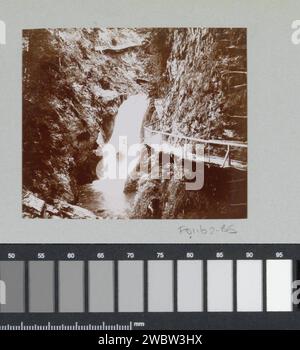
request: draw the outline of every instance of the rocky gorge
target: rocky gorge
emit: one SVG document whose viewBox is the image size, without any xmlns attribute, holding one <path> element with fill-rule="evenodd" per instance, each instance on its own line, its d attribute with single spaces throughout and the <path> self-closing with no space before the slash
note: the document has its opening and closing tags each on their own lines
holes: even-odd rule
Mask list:
<svg viewBox="0 0 300 350">
<path fill-rule="evenodd" d="M 108 143 L 114 131 L 115 119 L 122 104 L 132 96 L 145 93 L 149 100 L 149 105 L 142 124 L 156 123 L 156 128 L 169 133 L 204 139 L 247 141 L 247 83 L 246 30 L 238 28 L 185 28 L 171 29 L 165 28 L 141 29 L 96 28 L 92 29 L 49 29 L 29 30 L 23 31 L 23 216 L 27 218 L 118 218 L 117 215 L 82 205 L 82 189 L 97 179 L 96 169 L 101 157 L 97 152 L 98 147 Z M 205 187 L 199 191 L 186 191 L 182 182 L 172 178 L 168 180 L 154 180 L 140 171 L 137 179 L 128 178 L 123 191 L 131 194 L 131 203 L 127 218 L 221 218 L 246 216 L 247 172 L 240 172 L 230 168 L 222 169 L 212 166 L 206 166 Z M 247 151 L 233 148 L 233 156 L 247 164 Z M 224 148 L 208 150 L 213 154 L 224 154 Z M 155 215 L 148 208 L 156 204 Z M 144 125 L 131 125 L 137 129 Z"/>
</svg>

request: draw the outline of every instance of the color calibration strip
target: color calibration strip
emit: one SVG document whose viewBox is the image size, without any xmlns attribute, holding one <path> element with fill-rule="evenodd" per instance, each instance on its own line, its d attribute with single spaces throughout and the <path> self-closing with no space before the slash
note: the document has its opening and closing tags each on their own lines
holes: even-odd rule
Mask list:
<svg viewBox="0 0 300 350">
<path fill-rule="evenodd" d="M 134 260 L 101 260 L 19 261 L 0 260 L 0 280 L 5 283 L 5 288 L 1 288 L 2 298 L 5 292 L 6 303 L 0 306 L 1 313 L 106 313 L 118 312 L 123 313 L 162 312 L 166 313 L 179 312 L 278 312 L 293 312 L 292 293 L 292 283 L 295 275 L 293 259 L 208 259 Z"/>
</svg>

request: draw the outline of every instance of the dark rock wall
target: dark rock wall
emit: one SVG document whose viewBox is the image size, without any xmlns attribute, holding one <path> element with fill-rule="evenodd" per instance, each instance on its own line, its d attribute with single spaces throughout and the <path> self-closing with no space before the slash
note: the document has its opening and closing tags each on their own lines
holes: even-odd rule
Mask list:
<svg viewBox="0 0 300 350">
<path fill-rule="evenodd" d="M 187 29 L 183 28 L 170 31 L 168 39 L 171 45 L 170 54 L 166 62 L 166 68 L 161 78 L 160 85 L 160 94 L 163 110 L 160 126 L 164 131 L 178 133 L 188 136 L 210 139 L 231 139 L 237 141 L 247 141 L 246 121 L 247 113 L 247 82 L 246 29 Z"/>
<path fill-rule="evenodd" d="M 104 142 L 108 140 L 112 132 L 115 116 L 121 103 L 129 95 L 144 91 L 145 87 L 137 79 L 145 80 L 145 63 L 139 49 L 147 36 L 147 31 L 139 32 L 134 30 L 104 29 L 57 29 L 55 30 L 32 30 L 24 31 L 23 72 L 23 186 L 50 203 L 57 199 L 62 199 L 72 203 L 76 201 L 79 185 L 90 182 L 95 179 L 96 166 L 99 159 L 93 152 L 97 147 L 96 143 L 98 132 L 102 133 Z"/>
<path fill-rule="evenodd" d="M 152 100 L 152 107 L 147 118 L 151 121 L 158 121 L 156 129 L 179 135 L 207 139 L 215 139 L 230 140 L 247 142 L 247 72 L 246 29 L 217 29 L 185 28 L 169 30 L 166 40 L 170 47 L 169 55 L 165 60 L 165 69 L 161 76 L 160 81 Z M 223 169 L 223 178 L 217 169 L 205 167 L 205 187 L 199 191 L 186 191 L 183 182 L 172 179 L 166 181 L 152 180 L 143 173 L 136 185 L 137 191 L 132 217 L 153 217 L 152 211 L 148 209 L 156 199 L 160 203 L 157 212 L 157 217 L 168 218 L 190 217 L 195 218 L 234 217 L 246 217 L 246 207 L 247 183 L 245 173 L 237 183 L 243 183 L 239 190 L 243 194 L 239 203 L 231 203 L 230 196 L 234 191 L 234 182 L 228 184 L 228 180 Z M 243 149 L 232 149 L 231 156 L 239 160 L 247 161 L 247 152 Z M 214 147 L 209 153 L 224 156 L 226 151 L 225 147 Z M 156 99 L 160 101 L 161 110 L 159 113 L 154 107 Z M 127 187 L 131 185 L 129 180 Z"/>
</svg>

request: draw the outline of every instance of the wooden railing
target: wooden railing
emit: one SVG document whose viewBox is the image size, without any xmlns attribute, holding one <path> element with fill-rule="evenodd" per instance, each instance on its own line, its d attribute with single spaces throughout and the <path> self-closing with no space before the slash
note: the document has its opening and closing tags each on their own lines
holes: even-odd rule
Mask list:
<svg viewBox="0 0 300 350">
<path fill-rule="evenodd" d="M 185 144 L 190 143 L 203 144 L 207 146 L 209 154 L 212 146 L 226 146 L 226 153 L 221 164 L 220 164 L 219 160 L 217 163 L 223 167 L 228 166 L 232 166 L 231 161 L 231 148 L 246 148 L 248 147 L 247 143 L 240 142 L 229 140 L 204 139 L 185 136 L 183 135 L 177 135 L 170 133 L 162 131 L 156 130 L 155 127 L 159 122 L 159 120 L 148 125 L 144 126 L 144 143 L 150 145 L 153 135 L 161 135 L 161 141 L 164 142 L 170 143 L 171 140 L 175 141 L 179 141 L 183 140 Z M 210 154 L 207 161 L 206 159 L 205 162 L 214 163 L 213 159 L 217 158 L 215 157 L 211 160 Z M 235 159 L 235 163 L 239 163 L 239 165 L 243 165 L 243 163 Z"/>
</svg>

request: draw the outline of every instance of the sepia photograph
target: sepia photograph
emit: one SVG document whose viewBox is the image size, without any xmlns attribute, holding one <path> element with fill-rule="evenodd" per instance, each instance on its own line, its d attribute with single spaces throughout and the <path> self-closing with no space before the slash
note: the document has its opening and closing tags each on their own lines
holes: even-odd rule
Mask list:
<svg viewBox="0 0 300 350">
<path fill-rule="evenodd" d="M 33 29 L 23 30 L 23 45 L 22 188 L 22 217 L 30 219 L 243 219 L 247 217 L 247 28 L 200 28 L 107 28 Z"/>
</svg>

